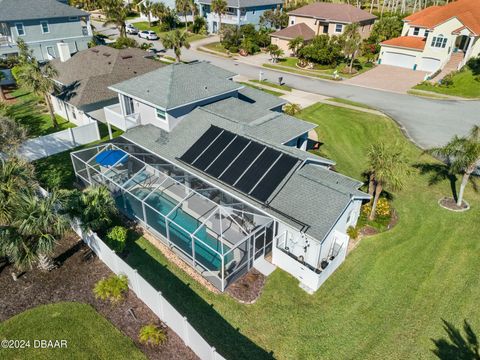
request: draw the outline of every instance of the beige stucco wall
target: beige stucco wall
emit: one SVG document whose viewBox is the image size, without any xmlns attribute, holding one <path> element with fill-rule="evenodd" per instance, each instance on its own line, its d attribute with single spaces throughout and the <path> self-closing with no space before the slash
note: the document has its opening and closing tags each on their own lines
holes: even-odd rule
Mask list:
<svg viewBox="0 0 480 360">
<path fill-rule="evenodd" d="M 317 20 L 313 18 L 300 16 L 289 16 L 289 26 L 296 25 L 294 24 L 304 23 L 314 31 L 316 35 L 323 34 L 323 26 L 320 22 L 316 24 Z M 341 35 L 345 27 L 349 23 L 331 22 L 328 25 L 328 35 Z M 373 26 L 373 22 L 366 24 L 362 24 L 360 28 L 360 33 L 363 39 L 369 36 Z M 343 25 L 341 32 L 335 32 L 337 23 Z"/>
<path fill-rule="evenodd" d="M 458 19 L 454 18 L 434 28 L 428 35 L 423 53 L 423 57 L 428 57 L 440 59 L 442 62 L 447 61 L 454 47 L 457 35 L 452 35 L 453 31 L 463 26 L 463 25 Z M 441 35 L 447 38 L 447 43 L 445 48 L 436 48 L 431 46 L 433 37 Z"/>
<path fill-rule="evenodd" d="M 289 40 L 277 38 L 272 36 L 271 39 L 272 44 L 274 44 L 278 46 L 281 50 L 283 50 L 285 55 L 288 56 L 291 54 L 291 50 L 289 50 L 288 46 Z"/>
<path fill-rule="evenodd" d="M 387 46 L 383 45 L 385 46 L 381 46 L 380 54 L 379 59 L 382 60 L 385 52 L 392 52 L 415 56 L 417 66 L 422 56 L 422 52 L 413 50 L 395 47 Z"/>
</svg>

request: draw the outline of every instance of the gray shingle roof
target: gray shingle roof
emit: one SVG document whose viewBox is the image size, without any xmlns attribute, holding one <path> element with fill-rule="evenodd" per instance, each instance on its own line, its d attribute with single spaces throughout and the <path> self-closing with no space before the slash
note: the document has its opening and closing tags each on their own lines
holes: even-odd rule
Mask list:
<svg viewBox="0 0 480 360">
<path fill-rule="evenodd" d="M 368 12 L 349 4 L 330 3 L 320 2 L 316 2 L 291 11 L 288 14 L 292 16 L 302 16 L 323 19 L 329 21 L 336 21 L 350 23 L 375 20 L 377 17 Z"/>
<path fill-rule="evenodd" d="M 239 90 L 239 97 L 249 102 L 254 103 L 266 109 L 272 109 L 279 106 L 287 103 L 287 101 L 276 96 L 269 94 L 264 91 L 260 90 L 247 86 Z"/>
<path fill-rule="evenodd" d="M 260 6 L 275 5 L 283 4 L 283 0 L 226 0 L 227 2 L 227 6 L 233 8 L 243 8 Z M 212 1 L 213 0 L 199 0 L 200 5 L 201 4 L 206 4 L 210 5 Z"/>
<path fill-rule="evenodd" d="M 0 0 L 0 21 L 30 20 L 33 19 L 44 19 L 66 17 L 89 16 L 90 14 L 86 12 L 62 3 L 56 0 Z"/>
<path fill-rule="evenodd" d="M 169 161 L 182 167 L 187 166 L 178 160 L 200 137 L 210 126 L 214 125 L 265 144 L 295 156 L 302 160 L 311 158 L 324 163 L 329 161 L 298 149 L 282 145 L 280 139 L 291 138 L 296 135 L 299 129 L 307 130 L 315 126 L 286 115 L 272 112 L 273 116 L 267 121 L 242 121 L 238 115 L 233 119 L 213 112 L 222 112 L 229 106 L 239 109 L 240 105 L 238 99 L 226 99 L 215 105 L 197 108 L 183 119 L 181 123 L 169 133 L 152 125 L 139 126 L 126 132 L 123 137 L 155 153 Z M 251 203 L 294 227 L 300 229 L 307 225 L 306 232 L 316 239 L 321 240 L 329 233 L 331 227 L 351 200 L 353 196 L 365 199 L 367 195 L 357 190 L 362 183 L 326 169 L 320 166 L 307 163 L 290 177 L 284 180 L 284 187 L 280 186 L 270 200 L 269 206 L 248 198 L 240 192 L 210 177 L 208 180 L 220 188 L 228 191 L 247 202 Z M 190 166 L 189 171 L 198 176 L 202 177 L 206 176 Z M 271 135 L 271 132 L 277 132 L 281 135 Z M 296 120 L 300 125 L 293 125 Z M 289 127 L 290 135 L 286 132 Z"/>
<path fill-rule="evenodd" d="M 58 73 L 56 80 L 66 86 L 58 96 L 63 100 L 79 108 L 87 106 L 91 104 L 117 99 L 118 95 L 114 91 L 108 90 L 110 85 L 135 77 L 164 66 L 159 62 L 146 58 L 147 53 L 143 50 L 130 48 L 120 50 L 105 46 L 98 46 L 92 49 L 82 51 L 76 54 L 66 62 L 61 62 L 59 58 L 52 61 L 53 66 L 57 69 Z"/>
<path fill-rule="evenodd" d="M 187 64 L 179 63 L 166 66 L 163 68 L 111 86 L 110 88 L 119 92 L 127 94 L 135 98 L 140 99 L 153 105 L 169 110 L 190 103 L 240 89 L 243 86 L 228 79 L 234 76 L 235 74 L 204 62 L 196 62 Z"/>
</svg>

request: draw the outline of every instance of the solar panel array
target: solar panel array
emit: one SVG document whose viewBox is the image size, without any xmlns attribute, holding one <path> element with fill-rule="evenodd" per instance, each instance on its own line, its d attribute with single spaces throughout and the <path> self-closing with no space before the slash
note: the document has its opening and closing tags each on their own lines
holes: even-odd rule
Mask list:
<svg viewBox="0 0 480 360">
<path fill-rule="evenodd" d="M 179 159 L 198 169 L 248 195 L 262 202 L 266 202 L 271 195 L 287 175 L 295 166 L 300 161 L 296 158 L 269 147 L 215 126 L 211 126 Z"/>
</svg>

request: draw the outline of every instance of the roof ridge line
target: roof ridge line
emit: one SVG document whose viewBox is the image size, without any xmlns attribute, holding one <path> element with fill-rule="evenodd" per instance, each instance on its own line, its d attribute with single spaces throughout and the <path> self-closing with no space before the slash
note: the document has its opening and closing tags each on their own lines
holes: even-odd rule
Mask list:
<svg viewBox="0 0 480 360">
<path fill-rule="evenodd" d="M 348 188 L 338 183 L 335 185 L 338 185 L 346 190 L 347 190 L 346 192 L 341 190 L 342 189 L 334 188 L 332 185 L 319 180 L 315 180 L 305 175 L 298 172 L 299 171 L 303 168 L 303 166 L 297 171 L 298 173 L 298 175 L 310 181 L 324 186 L 328 188 L 344 195 L 348 195 L 352 196 L 354 195 L 352 191 L 349 191 L 347 189 Z M 326 170 L 329 171 L 333 171 L 331 170 Z M 337 174 L 339 173 L 334 173 Z"/>
</svg>

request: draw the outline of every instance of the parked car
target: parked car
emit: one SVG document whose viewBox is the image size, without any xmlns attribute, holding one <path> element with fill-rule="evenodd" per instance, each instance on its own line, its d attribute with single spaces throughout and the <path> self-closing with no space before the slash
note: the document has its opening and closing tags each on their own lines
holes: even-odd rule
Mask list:
<svg viewBox="0 0 480 360">
<path fill-rule="evenodd" d="M 159 38 L 155 32 L 150 30 L 146 30 L 139 32 L 138 35 L 141 39 L 142 38 L 149 40 L 158 40 Z"/>
<path fill-rule="evenodd" d="M 127 24 L 126 29 L 127 34 L 131 34 L 134 35 L 138 34 L 139 30 L 131 24 Z"/>
</svg>

